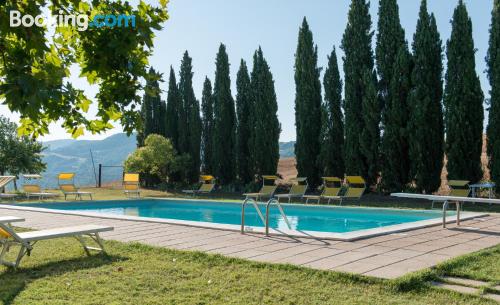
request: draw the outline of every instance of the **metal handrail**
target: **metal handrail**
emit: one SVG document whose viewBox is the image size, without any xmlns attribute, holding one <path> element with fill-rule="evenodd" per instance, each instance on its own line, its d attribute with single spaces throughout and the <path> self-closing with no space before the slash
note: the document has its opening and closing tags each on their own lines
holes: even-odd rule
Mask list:
<svg viewBox="0 0 500 305">
<path fill-rule="evenodd" d="M 259 208 L 256 200 L 252 198 L 247 198 L 243 201 L 242 205 L 241 224 L 241 233 L 244 234 L 245 230 L 244 228 L 245 224 L 245 205 L 249 202 L 251 202 L 258 214 L 264 225 L 265 225 L 266 222 L 263 215 Z"/>
<path fill-rule="evenodd" d="M 289 229 L 291 229 L 291 226 L 286 215 L 283 210 L 281 204 L 280 204 L 278 199 L 274 198 L 270 198 L 266 205 L 266 212 L 265 231 L 265 235 L 268 236 L 269 236 L 269 215 L 270 205 L 275 202 L 283 218 Z"/>
<path fill-rule="evenodd" d="M 272 197 L 267 201 L 266 206 L 266 212 L 265 219 L 259 208 L 257 202 L 254 198 L 247 198 L 243 201 L 242 205 L 241 222 L 241 234 L 245 234 L 245 207 L 247 203 L 251 203 L 256 210 L 259 217 L 262 221 L 265 227 L 265 235 L 269 237 L 269 213 L 271 204 L 274 203 L 277 205 L 278 209 L 289 229 L 291 229 L 291 225 L 280 203 L 276 198 Z"/>
</svg>

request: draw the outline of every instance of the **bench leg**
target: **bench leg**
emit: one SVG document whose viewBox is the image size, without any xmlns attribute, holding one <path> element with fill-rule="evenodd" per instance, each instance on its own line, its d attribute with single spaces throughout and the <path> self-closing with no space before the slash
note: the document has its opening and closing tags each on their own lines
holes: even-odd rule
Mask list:
<svg viewBox="0 0 500 305">
<path fill-rule="evenodd" d="M 87 236 L 93 240 L 98 246 L 99 247 L 92 247 L 88 246 L 85 240 L 84 236 L 80 235 L 74 237 L 82 244 L 82 245 L 87 255 L 90 256 L 91 254 L 90 252 L 91 250 L 105 253 L 104 245 L 98 233 L 94 233 L 96 234 L 88 234 Z"/>
<path fill-rule="evenodd" d="M 11 246 L 15 244 L 19 244 L 16 242 L 12 242 L 6 241 L 1 243 L 3 244 L 2 250 L 0 253 L 0 265 L 3 265 L 8 267 L 12 267 L 16 270 L 20 264 L 21 260 L 27 255 L 29 256 L 30 252 L 32 248 L 32 245 L 28 244 L 20 244 L 20 249 L 17 256 L 15 261 L 11 262 L 4 259 Z"/>
</svg>

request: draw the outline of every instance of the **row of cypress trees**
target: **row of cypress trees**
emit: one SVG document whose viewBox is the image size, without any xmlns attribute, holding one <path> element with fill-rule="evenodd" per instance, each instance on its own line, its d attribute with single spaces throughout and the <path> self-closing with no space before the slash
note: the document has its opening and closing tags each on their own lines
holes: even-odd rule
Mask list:
<svg viewBox="0 0 500 305">
<path fill-rule="evenodd" d="M 246 184 L 252 181 L 256 175 L 270 174 L 276 173 L 279 156 L 279 136 L 282 129 L 277 117 L 278 109 L 272 73 L 260 47 L 253 55 L 253 68 L 250 74 L 244 59 L 241 62 L 236 81 L 237 88 L 236 105 L 231 92 L 230 67 L 225 45 L 221 44 L 215 60 L 216 67 L 214 86 L 207 76 L 203 86 L 200 117 L 200 105 L 194 94 L 192 83 L 192 60 L 186 50 L 182 59 L 178 83 L 173 68 L 170 69 L 168 92 L 166 104 L 160 97 L 161 91 L 158 84 L 162 76 L 151 68 L 141 111 L 144 123 L 138 135 L 138 146 L 142 146 L 145 138 L 150 134 L 154 133 L 170 138 L 178 154 L 185 156 L 186 169 L 172 177 L 173 181 L 187 182 L 191 183 L 197 181 L 200 172 L 215 174 L 221 184 L 229 184 L 239 182 Z"/>
<path fill-rule="evenodd" d="M 384 191 L 400 191 L 412 181 L 418 191 L 429 193 L 440 188 L 444 154 L 447 158 L 448 178 L 476 181 L 482 179 L 481 157 L 483 122 L 483 95 L 475 68 L 474 46 L 471 21 L 464 3 L 459 1 L 452 18 L 452 35 L 446 44 L 447 70 L 443 83 L 443 47 L 434 15 L 428 12 L 426 0 L 422 0 L 416 29 L 410 49 L 400 22 L 397 0 L 380 0 L 376 49 L 372 50 L 373 33 L 368 0 L 352 0 L 346 29 L 340 46 L 343 51 L 344 83 L 340 76 L 335 46 L 331 53 L 321 82 L 317 48 L 313 40 L 313 35 L 305 18 L 300 28 L 295 58 L 295 110 L 297 139 L 295 149 L 299 177 L 304 175 L 312 186 L 319 185 L 321 176 L 361 175 L 372 185 L 379 182 Z M 201 163 L 202 172 L 215 174 L 222 183 L 251 182 L 255 175 L 275 173 L 279 156 L 279 136 L 281 129 L 277 116 L 277 105 L 273 77 L 260 47 L 254 54 L 252 72 L 242 59 L 237 75 L 235 100 L 232 95 L 228 56 L 222 43 L 217 54 L 214 84 L 206 77 L 203 88 L 200 118 L 199 105 L 193 92 L 191 58 L 185 53 L 181 64 L 180 81 L 176 82 L 174 70 L 170 71 L 168 98 L 166 104 L 153 94 L 146 94 L 143 106 L 144 134 L 157 133 L 170 137 L 179 153 L 190 155 L 191 167 L 178 178 L 196 181 Z M 495 0 L 487 60 L 489 80 L 492 86 L 489 125 L 487 129 L 491 176 L 500 183 L 500 123 L 500 55 L 500 0 Z M 152 70 L 146 93 L 159 92 L 160 75 Z M 144 137 L 139 135 L 139 144 Z"/>
<path fill-rule="evenodd" d="M 298 175 L 307 176 L 313 185 L 319 184 L 320 175 L 362 175 L 371 186 L 379 182 L 384 191 L 400 191 L 412 181 L 417 190 L 428 193 L 436 191 L 440 186 L 444 155 L 448 158 L 447 167 L 449 179 L 465 179 L 478 182 L 483 176 L 481 161 L 483 122 L 483 103 L 484 97 L 475 68 L 475 50 L 472 35 L 472 24 L 464 2 L 460 0 L 454 12 L 452 22 L 452 35 L 446 44 L 447 70 L 443 92 L 443 47 L 434 16 L 428 12 L 426 0 L 422 0 L 411 53 L 400 21 L 397 0 L 380 0 L 375 53 L 372 49 L 373 30 L 369 8 L 370 3 L 366 0 L 351 0 L 348 21 L 342 40 L 344 76 L 344 101 L 341 96 L 342 84 L 338 72 L 334 48 L 323 79 L 325 102 L 321 105 L 320 71 L 317 65 L 317 49 L 313 42 L 312 34 L 305 18 L 300 30 L 295 67 L 296 96 L 295 103 L 297 138 L 296 147 Z M 493 178 L 497 177 L 500 166 L 495 164 L 494 151 L 500 156 L 500 143 L 498 139 L 497 118 L 492 118 L 498 107 L 493 92 L 493 88 L 488 134 Z M 495 0 L 491 36 L 500 35 L 499 6 Z M 490 43 L 489 62 L 496 60 L 496 49 L 491 44 L 500 44 L 500 38 L 493 38 Z M 490 81 L 498 77 L 494 65 L 489 63 Z M 319 124 L 320 106 L 324 124 Z"/>
</svg>

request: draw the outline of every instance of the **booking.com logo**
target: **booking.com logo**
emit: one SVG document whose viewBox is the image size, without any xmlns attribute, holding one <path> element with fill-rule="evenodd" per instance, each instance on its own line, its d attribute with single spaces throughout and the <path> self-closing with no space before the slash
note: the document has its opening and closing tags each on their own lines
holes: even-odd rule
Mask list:
<svg viewBox="0 0 500 305">
<path fill-rule="evenodd" d="M 96 15 L 90 20 L 89 16 L 85 14 L 80 14 L 76 15 L 72 14 L 63 14 L 63 11 L 59 11 L 59 15 L 51 15 L 47 17 L 42 15 L 33 16 L 28 14 L 22 15 L 18 10 L 10 10 L 10 27 L 17 27 L 21 26 L 26 27 L 30 27 L 34 26 L 41 27 L 52 25 L 63 26 L 71 26 L 76 27 L 78 31 L 84 31 L 89 28 L 99 28 L 106 27 L 110 28 L 119 27 L 124 27 L 126 28 L 131 27 L 136 28 L 136 15 L 130 15 L 121 14 L 115 15 Z"/>
</svg>

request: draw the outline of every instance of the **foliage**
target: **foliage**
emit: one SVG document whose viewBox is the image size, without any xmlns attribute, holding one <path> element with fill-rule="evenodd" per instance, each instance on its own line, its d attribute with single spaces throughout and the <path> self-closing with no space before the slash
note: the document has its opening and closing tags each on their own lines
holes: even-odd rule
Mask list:
<svg viewBox="0 0 500 305">
<path fill-rule="evenodd" d="M 399 50 L 405 43 L 405 32 L 401 25 L 399 15 L 399 9 L 397 0 L 379 0 L 378 21 L 378 31 L 376 39 L 376 44 L 375 55 L 377 67 L 377 71 L 379 76 L 379 91 L 384 107 L 389 102 L 392 94 L 397 94 L 397 92 L 392 92 L 390 85 L 393 78 L 394 68 Z"/>
<path fill-rule="evenodd" d="M 448 179 L 478 181 L 482 180 L 483 174 L 481 164 L 481 158 L 483 143 L 483 126 L 484 114 L 483 103 L 484 97 L 479 78 L 476 72 L 474 43 L 472 36 L 472 23 L 464 3 L 460 0 L 453 14 L 451 36 L 447 43 L 447 67 L 445 79 L 446 83 L 444 95 L 446 138 L 446 148 Z"/>
<path fill-rule="evenodd" d="M 253 113 L 254 109 L 254 102 L 248 69 L 245 61 L 241 59 L 240 67 L 237 74 L 236 87 L 237 91 L 236 100 L 237 128 L 237 159 L 238 177 L 243 184 L 248 184 L 253 180 L 255 172 L 252 164 L 251 143 L 253 135 L 254 127 Z M 254 62 L 254 64 L 254 70 L 256 67 Z"/>
<path fill-rule="evenodd" d="M 321 119 L 321 105 L 322 99 L 321 95 L 320 70 L 317 65 L 318 58 L 317 49 L 313 41 L 313 36 L 305 17 L 299 30 L 297 49 L 295 55 L 295 74 L 294 76 L 296 89 L 295 92 L 295 114 L 296 136 L 295 152 L 297 165 L 298 176 L 303 177 L 307 177 L 309 185 L 314 188 L 320 183 L 320 174 L 318 158 L 320 151 Z"/>
<path fill-rule="evenodd" d="M 132 6 L 129 2 L 108 0 L 100 1 L 80 0 L 66 1 L 4 1 L 0 3 L 0 96 L 11 111 L 20 113 L 21 125 L 19 130 L 22 134 L 36 136 L 47 134 L 50 123 L 62 120 L 62 126 L 75 137 L 82 135 L 85 128 L 94 134 L 112 128 L 111 121 L 119 120 L 125 131 L 131 133 L 136 126 L 140 126 L 140 114 L 136 109 L 140 102 L 139 92 L 142 88 L 141 81 L 147 77 L 148 57 L 152 54 L 154 34 L 152 30 L 160 30 L 163 24 L 168 18 L 166 6 L 168 1 L 164 0 L 156 7 L 142 1 L 136 6 Z M 53 33 L 47 27 L 11 27 L 7 21 L 11 10 L 18 10 L 23 14 L 38 15 L 45 11 L 49 11 L 53 14 L 85 14 L 92 17 L 98 14 L 123 14 L 136 16 L 136 26 L 127 28 L 106 28 L 90 27 L 84 31 L 78 31 L 77 27 L 58 25 Z M 75 65 L 80 68 L 81 74 L 91 85 L 96 85 L 99 89 L 96 95 L 97 118 L 93 120 L 85 117 L 91 102 L 82 90 L 77 89 L 67 80 L 70 75 L 70 67 Z"/>
<path fill-rule="evenodd" d="M 16 176 L 22 173 L 35 174 L 41 173 L 46 168 L 46 164 L 43 163 L 41 154 L 44 149 L 42 144 L 26 136 L 18 136 L 16 129 L 17 129 L 17 125 L 9 121 L 6 117 L 0 116 L 0 175 L 5 175 L 7 174 Z"/>
<path fill-rule="evenodd" d="M 409 128 L 409 152 L 411 163 L 411 176 L 415 183 L 417 190 L 431 193 L 437 190 L 441 184 L 441 174 L 443 166 L 444 150 L 444 129 L 442 105 L 443 86 L 442 81 L 443 66 L 442 61 L 442 45 L 435 18 L 433 14 L 429 15 L 426 0 L 422 0 L 417 26 L 412 45 L 414 66 L 412 73 L 412 84 L 413 88 L 409 98 L 410 111 Z"/>
<path fill-rule="evenodd" d="M 371 17 L 369 13 L 369 2 L 362 0 L 352 0 L 350 7 L 347 26 L 343 36 L 341 46 L 344 51 L 345 95 L 344 107 L 345 117 L 345 143 L 344 148 L 346 169 L 347 175 L 361 175 L 371 184 L 376 182 L 376 171 L 378 159 L 373 157 L 378 154 L 378 146 L 377 139 L 380 135 L 379 126 L 374 122 L 380 119 L 380 111 L 373 98 L 373 87 L 377 78 L 372 76 L 374 64 L 372 45 Z M 369 107 L 369 109 L 362 108 Z"/>
<path fill-rule="evenodd" d="M 409 181 L 409 171 L 410 167 L 408 135 L 408 127 L 409 111 L 408 98 L 411 88 L 411 82 L 412 60 L 406 42 L 399 50 L 395 63 L 390 84 L 390 91 L 392 93 L 385 104 L 382 120 L 385 127 L 381 145 L 382 187 L 385 192 L 399 192 L 403 190 L 405 186 Z"/>
<path fill-rule="evenodd" d="M 279 139 L 281 128 L 277 115 L 278 107 L 277 103 L 273 77 L 268 64 L 263 55 L 261 47 L 254 53 L 253 69 L 251 75 L 251 92 L 254 106 L 252 115 L 253 129 L 251 133 L 251 143 L 250 150 L 255 174 L 261 176 L 263 175 L 276 174 L 279 158 Z"/>
<path fill-rule="evenodd" d="M 179 139 L 178 148 L 180 154 L 186 154 L 190 156 L 190 162 L 183 175 L 187 181 L 192 183 L 198 181 L 201 162 L 200 160 L 201 138 L 201 123 L 199 103 L 195 96 L 192 84 L 192 79 L 193 75 L 192 68 L 192 60 L 187 51 L 184 54 L 181 64 L 179 84 L 179 90 L 182 103 L 182 107 L 179 112 L 178 120 L 179 124 Z"/>
<path fill-rule="evenodd" d="M 322 123 L 321 146 L 321 159 L 322 175 L 329 176 L 343 177 L 345 173 L 344 154 L 344 129 L 343 114 L 341 109 L 342 105 L 342 81 L 339 72 L 335 47 L 328 58 L 328 66 L 325 72 L 323 80 L 324 92 L 324 97 L 325 101 L 322 106 Z"/>
<path fill-rule="evenodd" d="M 213 172 L 213 167 L 212 163 L 213 159 L 213 143 L 212 143 L 214 124 L 214 101 L 213 97 L 211 81 L 206 77 L 203 85 L 202 100 L 202 137 L 201 141 L 202 163 L 202 168 L 203 172 L 209 174 Z"/>
<path fill-rule="evenodd" d="M 177 84 L 175 73 L 172 67 L 170 67 L 169 83 L 167 99 L 166 106 L 166 137 L 171 139 L 173 145 L 176 150 L 179 150 L 179 128 L 180 124 L 179 119 L 179 114 L 182 108 L 182 102 Z"/>
<path fill-rule="evenodd" d="M 179 157 L 170 140 L 160 135 L 152 134 L 145 139 L 143 147 L 140 147 L 130 155 L 125 161 L 124 165 L 126 171 L 139 173 L 144 177 L 151 177 L 157 179 L 161 182 L 168 182 L 170 175 L 178 170 L 184 165 L 184 156 Z"/>
<path fill-rule="evenodd" d="M 151 134 L 158 134 L 166 137 L 166 104 L 161 98 L 161 90 L 159 86 L 159 82 L 162 81 L 162 75 L 158 73 L 152 68 L 150 68 L 147 82 L 145 88 L 145 93 L 143 98 L 143 102 L 141 107 L 142 127 L 138 132 L 137 137 L 137 142 L 139 147 L 144 145 L 144 141 L 147 136 Z"/>
<path fill-rule="evenodd" d="M 492 13 L 492 19 L 490 29 L 489 47 L 486 59 L 487 65 L 487 74 L 491 86 L 490 97 L 490 104 L 488 125 L 487 130 L 488 144 L 487 148 L 489 159 L 489 166 L 492 180 L 496 182 L 497 185 L 500 185 L 500 1 L 495 0 Z"/>
</svg>

